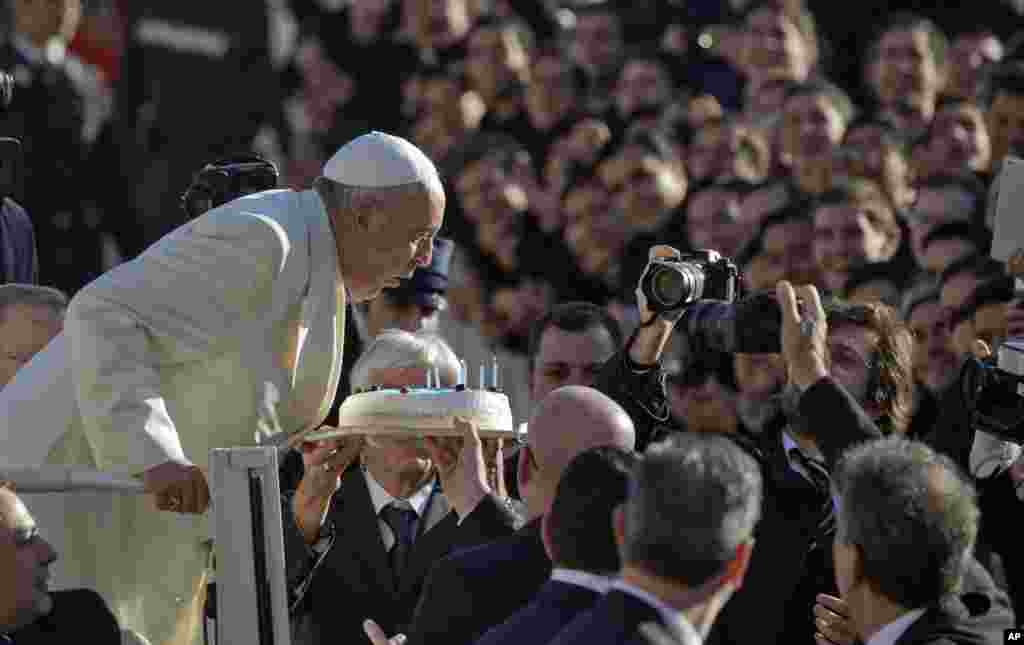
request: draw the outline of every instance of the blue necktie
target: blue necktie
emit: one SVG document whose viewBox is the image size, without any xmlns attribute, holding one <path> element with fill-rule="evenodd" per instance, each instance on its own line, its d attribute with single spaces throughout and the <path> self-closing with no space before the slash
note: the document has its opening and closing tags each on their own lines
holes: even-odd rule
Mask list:
<svg viewBox="0 0 1024 645">
<path fill-rule="evenodd" d="M 408 559 L 409 554 L 412 548 L 417 520 L 417 514 L 411 509 L 398 506 L 393 503 L 382 509 L 381 517 L 391 529 L 395 539 L 389 555 L 396 586 L 400 580 Z"/>
</svg>

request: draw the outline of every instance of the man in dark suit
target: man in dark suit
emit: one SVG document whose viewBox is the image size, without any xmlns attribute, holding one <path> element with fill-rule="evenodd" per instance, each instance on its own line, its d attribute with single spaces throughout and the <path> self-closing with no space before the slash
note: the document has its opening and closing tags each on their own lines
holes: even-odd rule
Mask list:
<svg viewBox="0 0 1024 645">
<path fill-rule="evenodd" d="M 989 582 L 988 588 L 965 585 L 965 573 L 978 532 L 980 515 L 975 491 L 951 460 L 919 442 L 892 437 L 858 446 L 847 453 L 833 475 L 838 502 L 837 527 L 834 551 L 835 568 L 840 594 L 848 609 L 851 622 L 860 639 L 873 645 L 926 645 L 951 643 L 1002 644 L 1004 630 L 1014 627 L 1014 617 L 1003 595 Z M 820 618 L 820 626 L 828 630 L 828 615 Z"/>
<path fill-rule="evenodd" d="M 546 643 L 581 612 L 591 607 L 607 589 L 611 579 L 621 567 L 612 528 L 612 512 L 627 498 L 630 472 L 637 460 L 634 454 L 610 447 L 599 447 L 584 452 L 574 458 L 560 479 L 551 509 L 542 519 L 542 536 L 546 552 L 553 564 L 551 578 L 540 590 L 532 602 L 500 625 L 492 628 L 475 645 L 497 645 L 519 643 Z"/>
<path fill-rule="evenodd" d="M 475 434 L 465 437 L 461 454 L 452 455 L 428 439 L 425 451 L 418 439 L 376 436 L 324 442 L 305 453 L 305 476 L 286 503 L 285 534 L 289 563 L 289 579 L 293 586 L 293 613 L 309 631 L 314 643 L 366 641 L 362 625 L 364 616 L 375 616 L 388 631 L 403 631 L 410 620 L 430 565 L 453 551 L 511 534 L 518 519 L 504 502 L 498 499 L 486 479 L 481 442 Z M 377 337 L 353 368 L 353 386 L 383 385 L 397 387 L 424 383 L 427 369 L 438 369 L 443 383 L 453 384 L 459 366 L 454 354 L 440 339 L 393 330 Z M 425 364 L 423 356 L 435 357 Z"/>
<path fill-rule="evenodd" d="M 0 117 L 0 135 L 20 139 L 24 152 L 24 187 L 3 196 L 17 199 L 32 219 L 39 259 L 39 276 L 42 282 L 71 294 L 101 273 L 102 267 L 101 239 L 95 213 L 87 210 L 83 204 L 90 186 L 104 184 L 91 175 L 85 129 L 84 96 L 80 88 L 81 64 L 48 43 L 69 40 L 76 28 L 75 11 L 70 0 L 43 2 L 36 0 L 17 0 L 11 3 L 13 32 L 0 44 L 0 68 L 11 72 L 16 86 L 10 106 Z"/>
<path fill-rule="evenodd" d="M 644 642 L 637 632 L 641 624 L 654 622 L 685 645 L 700 645 L 725 602 L 742 583 L 753 547 L 753 532 L 760 515 L 762 484 L 758 463 L 734 443 L 721 436 L 694 433 L 678 435 L 650 447 L 635 468 L 631 493 L 625 505 L 615 511 L 615 531 L 623 564 L 620 579 L 613 583 L 608 593 L 592 609 L 580 615 L 551 641 L 552 645 L 583 643 L 593 645 Z"/>
<path fill-rule="evenodd" d="M 48 568 L 57 558 L 57 554 L 45 539 L 41 537 L 29 511 L 11 488 L 0 482 L 0 570 L 4 595 L 0 597 L 0 643 L 13 643 L 17 645 L 39 645 L 72 642 L 85 642 L 103 645 L 120 645 L 121 633 L 115 618 L 97 593 L 84 589 L 55 592 L 47 590 Z"/>
<path fill-rule="evenodd" d="M 490 628 L 503 622 L 533 598 L 551 574 L 551 565 L 541 540 L 541 519 L 551 508 L 559 479 L 570 461 L 584 450 L 600 446 L 611 446 L 630 452 L 635 446 L 635 434 L 632 421 L 623 409 L 608 397 L 593 389 L 579 386 L 569 386 L 554 391 L 540 403 L 530 423 L 527 444 L 520 449 L 519 474 L 520 491 L 527 510 L 527 524 L 512 536 L 452 555 L 435 564 L 426 582 L 408 634 L 408 645 L 472 643 Z"/>
<path fill-rule="evenodd" d="M 39 265 L 34 230 L 31 220 L 25 210 L 12 199 L 4 197 L 0 206 L 0 282 L 13 283 L 34 284 L 38 283 Z"/>
</svg>

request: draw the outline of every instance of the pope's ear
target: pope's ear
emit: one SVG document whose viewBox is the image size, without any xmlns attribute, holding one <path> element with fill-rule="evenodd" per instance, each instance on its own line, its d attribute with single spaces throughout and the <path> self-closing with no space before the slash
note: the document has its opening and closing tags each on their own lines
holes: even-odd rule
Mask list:
<svg viewBox="0 0 1024 645">
<path fill-rule="evenodd" d="M 373 191 L 364 189 L 356 189 L 351 197 L 350 204 L 350 211 L 354 219 L 355 224 L 359 230 L 375 233 L 383 227 L 384 221 L 381 205 L 381 196 Z"/>
</svg>

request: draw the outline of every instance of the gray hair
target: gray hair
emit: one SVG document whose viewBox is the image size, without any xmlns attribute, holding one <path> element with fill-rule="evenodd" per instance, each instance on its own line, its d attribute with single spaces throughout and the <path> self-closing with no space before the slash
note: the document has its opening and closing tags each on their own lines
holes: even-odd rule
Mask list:
<svg viewBox="0 0 1024 645">
<path fill-rule="evenodd" d="M 387 329 L 380 333 L 370 344 L 356 362 L 351 371 L 350 380 L 352 390 L 378 385 L 370 382 L 370 375 L 374 369 L 397 368 L 437 368 L 445 377 L 459 371 L 459 361 L 457 355 L 445 341 L 436 335 L 424 333 L 412 333 L 396 329 Z"/>
<path fill-rule="evenodd" d="M 50 310 L 55 321 L 63 320 L 68 304 L 68 297 L 58 289 L 37 285 L 17 283 L 0 285 L 0 319 L 2 319 L 9 307 L 18 305 L 42 307 Z"/>
<path fill-rule="evenodd" d="M 737 547 L 751 539 L 761 513 L 762 497 L 762 476 L 756 461 L 734 442 L 724 437 L 697 433 L 682 433 L 650 447 L 634 470 L 633 490 L 625 507 L 625 537 L 623 547 L 623 562 L 639 565 L 652 574 L 693 587 L 699 586 L 720 573 L 735 556 Z"/>
<path fill-rule="evenodd" d="M 966 564 L 973 550 L 978 531 L 980 514 L 974 489 L 951 460 L 921 443 L 894 436 L 853 447 L 843 458 L 832 477 L 839 506 L 837 517 L 837 542 L 858 547 L 861 554 L 863 575 L 878 592 L 901 606 L 915 608 L 926 606 L 959 589 Z"/>
<path fill-rule="evenodd" d="M 428 195 L 430 188 L 427 183 L 417 182 L 385 187 L 362 187 L 343 184 L 323 176 L 318 176 L 314 181 L 313 186 L 322 199 L 328 211 L 341 211 L 347 213 L 353 213 L 365 202 L 367 196 L 377 196 L 384 200 L 389 201 L 393 198 L 406 197 L 417 194 Z"/>
</svg>

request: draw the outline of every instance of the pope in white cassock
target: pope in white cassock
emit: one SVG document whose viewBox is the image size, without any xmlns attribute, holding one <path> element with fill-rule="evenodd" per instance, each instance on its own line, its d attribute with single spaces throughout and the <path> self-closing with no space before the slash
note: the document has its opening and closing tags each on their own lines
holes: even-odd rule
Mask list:
<svg viewBox="0 0 1024 645">
<path fill-rule="evenodd" d="M 0 393 L 0 438 L 43 430 L 60 434 L 46 456 L 49 463 L 72 463 L 142 478 L 150 495 L 94 495 L 90 504 L 67 504 L 63 560 L 68 577 L 102 592 L 124 627 L 143 634 L 154 644 L 170 642 L 209 561 L 208 489 L 205 477 L 210 449 L 253 445 L 268 401 L 278 401 L 274 413 L 285 431 L 294 433 L 320 426 L 330 409 L 341 367 L 345 302 L 367 300 L 429 262 L 434 237 L 442 225 L 445 197 L 436 169 L 420 150 L 403 139 L 375 132 L 350 141 L 328 161 L 311 191 L 274 190 L 243 197 L 209 212 L 166 236 L 136 259 L 115 268 L 82 290 L 71 302 L 63 332 Z"/>
</svg>

